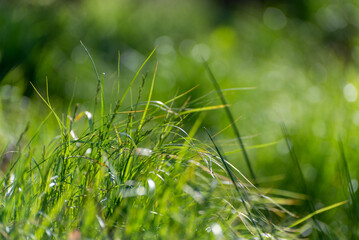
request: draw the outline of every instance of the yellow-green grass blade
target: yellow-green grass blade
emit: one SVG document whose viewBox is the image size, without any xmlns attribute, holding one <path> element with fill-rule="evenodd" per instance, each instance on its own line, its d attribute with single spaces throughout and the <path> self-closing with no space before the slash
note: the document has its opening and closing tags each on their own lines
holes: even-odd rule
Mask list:
<svg viewBox="0 0 359 240">
<path fill-rule="evenodd" d="M 345 201 L 339 202 L 326 207 L 320 209 L 313 212 L 309 214 L 305 217 L 295 222 L 291 225 L 288 227 L 292 228 L 296 226 L 313 217 L 314 216 L 319 214 L 333 209 L 343 205 L 347 203 L 348 202 L 346 199 Z"/>
<path fill-rule="evenodd" d="M 217 105 L 215 106 L 209 106 L 205 107 L 197 108 L 186 110 L 180 113 L 180 115 L 185 115 L 191 113 L 201 112 L 205 111 L 214 110 L 220 109 L 228 107 L 228 105 Z"/>
<path fill-rule="evenodd" d="M 123 102 L 130 89 L 134 82 L 137 78 L 139 74 L 144 66 L 152 56 L 156 50 L 156 47 L 150 54 L 147 58 L 143 63 L 139 69 L 136 73 L 134 77 L 131 81 L 130 84 L 126 90 L 120 102 L 120 104 L 121 106 Z"/>
<path fill-rule="evenodd" d="M 141 130 L 142 127 L 146 116 L 147 110 L 148 110 L 152 95 L 154 87 L 155 80 L 158 67 L 158 63 L 157 61 L 154 73 L 152 80 L 151 86 L 149 94 L 147 103 L 139 125 L 138 130 L 138 131 Z"/>
</svg>

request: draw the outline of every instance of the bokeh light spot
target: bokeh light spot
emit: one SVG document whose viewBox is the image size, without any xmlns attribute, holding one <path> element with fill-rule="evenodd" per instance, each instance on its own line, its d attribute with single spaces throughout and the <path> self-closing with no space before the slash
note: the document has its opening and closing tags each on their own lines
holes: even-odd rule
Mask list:
<svg viewBox="0 0 359 240">
<path fill-rule="evenodd" d="M 199 44 L 198 44 L 193 47 L 192 52 L 191 51 L 192 56 L 196 61 L 201 62 L 202 62 L 204 58 L 204 60 L 208 60 L 210 56 L 210 52 L 211 53 L 209 48 L 206 44 L 203 43 Z"/>
<path fill-rule="evenodd" d="M 263 21 L 266 26 L 273 30 L 279 30 L 285 27 L 287 23 L 287 19 L 284 13 L 280 10 L 276 8 L 270 7 L 266 9 L 263 15 Z"/>
<path fill-rule="evenodd" d="M 359 111 L 355 111 L 353 114 L 352 119 L 353 123 L 357 126 L 359 126 Z"/>
<path fill-rule="evenodd" d="M 190 39 L 186 39 L 181 42 L 179 50 L 182 55 L 187 57 L 190 56 L 191 50 L 196 43 L 194 40 Z"/>
<path fill-rule="evenodd" d="M 217 237 L 221 237 L 223 234 L 222 229 L 220 225 L 216 223 L 214 223 L 211 227 L 213 234 Z"/>
<path fill-rule="evenodd" d="M 309 88 L 307 92 L 307 98 L 310 102 L 315 103 L 317 103 L 321 101 L 321 91 L 318 87 L 314 86 L 313 86 Z"/>
<path fill-rule="evenodd" d="M 353 179 L 351 180 L 354 192 L 355 193 L 357 191 L 358 187 L 358 183 L 357 179 Z"/>
<path fill-rule="evenodd" d="M 326 126 L 324 122 L 322 121 L 316 121 L 312 126 L 312 131 L 314 135 L 320 137 L 324 137 L 326 133 Z"/>
<path fill-rule="evenodd" d="M 357 98 L 357 93 L 358 95 L 356 87 L 353 84 L 349 83 L 347 84 L 346 84 L 343 90 L 344 95 L 345 99 L 349 102 L 354 102 Z"/>
<path fill-rule="evenodd" d="M 316 16 L 318 22 L 321 27 L 328 31 L 337 31 L 335 30 L 346 28 L 347 24 L 345 17 L 341 8 L 335 5 L 330 5 L 328 6 L 320 9 L 316 15 Z"/>
</svg>

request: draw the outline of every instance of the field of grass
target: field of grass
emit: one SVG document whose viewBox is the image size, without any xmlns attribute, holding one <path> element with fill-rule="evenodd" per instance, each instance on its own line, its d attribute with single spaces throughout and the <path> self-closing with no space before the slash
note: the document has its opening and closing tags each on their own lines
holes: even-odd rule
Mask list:
<svg viewBox="0 0 359 240">
<path fill-rule="evenodd" d="M 130 107 L 122 108 L 122 103 L 130 89 L 111 107 L 104 105 L 103 78 L 98 77 L 98 87 L 93 112 L 85 111 L 79 112 L 79 106 L 69 105 L 66 119 L 61 119 L 54 110 L 48 95 L 43 96 L 34 88 L 49 109 L 49 114 L 40 125 L 37 131 L 27 140 L 23 138 L 28 129 L 24 130 L 12 151 L 3 151 L 2 167 L 5 171 L 2 177 L 1 227 L 2 237 L 12 239 L 16 238 L 39 239 L 47 238 L 64 239 L 92 238 L 101 239 L 111 238 L 116 239 L 127 238 L 136 239 L 171 238 L 198 239 L 249 238 L 256 235 L 260 238 L 286 237 L 293 238 L 302 230 L 289 228 L 288 224 L 293 223 L 295 215 L 286 210 L 283 205 L 291 205 L 303 196 L 299 194 L 279 192 L 271 198 L 268 191 L 265 195 L 225 159 L 208 131 L 208 135 L 213 144 L 208 145 L 193 138 L 202 120 L 198 118 L 188 133 L 182 128 L 184 120 L 191 114 L 225 107 L 225 105 L 190 109 L 184 104 L 175 108 L 177 100 L 188 97 L 185 92 L 165 102 L 154 101 L 151 97 L 155 82 L 156 68 L 147 101 L 141 101 L 141 93 L 144 89 L 139 89 L 139 96 Z M 41 149 L 36 149 L 36 141 L 39 133 L 49 117 L 55 117 L 60 135 Z M 132 81 L 136 80 L 137 73 Z"/>
<path fill-rule="evenodd" d="M 359 7 L 356 2 L 320 1 L 307 3 L 307 17 L 297 16 L 285 4 L 273 6 L 251 5 L 229 11 L 201 1 L 195 2 L 185 0 L 177 4 L 170 4 L 165 1 L 124 1 L 120 3 L 110 0 L 107 6 L 96 0 L 90 0 L 67 5 L 36 3 L 20 5 L 15 9 L 9 2 L 0 6 L 0 36 L 0 60 L 0 134 L 1 172 L 0 235 L 8 239 L 152 239 L 156 238 L 191 239 L 353 239 L 359 238 L 358 181 L 359 112 L 358 108 L 359 66 L 357 37 Z"/>
</svg>

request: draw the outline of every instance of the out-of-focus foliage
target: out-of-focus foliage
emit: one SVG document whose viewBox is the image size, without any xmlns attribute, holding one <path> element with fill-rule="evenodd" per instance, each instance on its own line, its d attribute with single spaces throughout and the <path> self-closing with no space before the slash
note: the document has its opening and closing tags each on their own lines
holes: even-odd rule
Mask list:
<svg viewBox="0 0 359 240">
<path fill-rule="evenodd" d="M 70 98 L 76 78 L 80 82 L 91 81 L 90 62 L 79 43 L 80 39 L 88 46 L 99 69 L 111 75 L 116 70 L 117 52 L 121 50 L 123 71 L 135 71 L 146 53 L 159 45 L 160 62 L 165 62 L 164 68 L 172 64 L 176 68 L 166 71 L 167 86 L 171 87 L 184 85 L 188 86 L 191 81 L 203 79 L 193 60 L 201 61 L 201 57 L 219 61 L 223 60 L 232 63 L 229 67 L 244 68 L 243 62 L 252 60 L 268 62 L 280 57 L 281 52 L 287 55 L 282 58 L 304 62 L 309 65 L 318 61 L 319 54 L 324 50 L 324 58 L 333 51 L 338 55 L 348 60 L 352 59 L 352 52 L 355 48 L 356 31 L 358 26 L 357 6 L 349 2 L 343 3 L 334 1 L 329 4 L 311 0 L 299 9 L 309 12 L 303 20 L 290 11 L 292 4 L 282 2 L 276 3 L 278 8 L 267 7 L 268 3 L 259 3 L 255 6 L 239 4 L 230 11 L 201 1 L 182 1 L 178 3 L 166 1 L 109 1 L 105 2 L 91 0 L 70 2 L 46 1 L 18 1 L 14 3 L 6 1 L 0 5 L 1 19 L 1 43 L 0 78 L 4 77 L 17 66 L 25 81 L 44 82 L 45 76 L 49 76 L 51 92 Z M 228 66 L 217 62 L 217 66 L 225 71 Z M 253 70 L 240 70 L 254 77 Z M 185 69 L 187 82 L 183 83 L 183 69 Z M 84 99 L 87 91 L 79 91 Z M 168 88 L 158 90 L 167 93 Z"/>
<path fill-rule="evenodd" d="M 263 195 L 247 179 L 230 177 L 230 171 L 223 158 L 209 146 L 193 138 L 195 127 L 188 133 L 181 128 L 181 115 L 185 115 L 186 109 L 167 110 L 163 108 L 166 104 L 149 103 L 143 111 L 132 111 L 123 117 L 125 113 L 117 114 L 117 107 L 107 114 L 101 103 L 101 115 L 86 112 L 72 112 L 64 122 L 59 120 L 61 134 L 49 144 L 45 145 L 41 153 L 36 152 L 36 135 L 29 141 L 20 138 L 13 151 L 6 154 L 8 161 L 1 161 L 0 182 L 1 203 L 0 214 L 1 218 L 0 234 L 3 239 L 83 239 L 160 239 L 164 238 L 179 239 L 228 239 L 237 238 L 248 239 L 257 237 L 294 239 L 306 229 L 289 229 L 286 225 L 296 220 L 293 215 L 282 206 L 296 204 L 303 197 L 299 194 L 294 194 L 290 197 L 276 193 Z M 236 169 L 231 167 L 234 172 L 241 173 Z M 264 207 L 266 215 L 261 213 Z M 137 105 L 136 110 L 143 109 Z"/>
<path fill-rule="evenodd" d="M 139 6 L 139 1 L 109 1 L 105 3 L 91 0 L 62 3 L 54 2 L 48 5 L 32 4 L 25 2 L 15 4 L 10 2 L 1 5 L 2 26 L 1 31 L 1 77 L 5 77 L 11 69 L 18 66 L 26 81 L 44 82 L 45 76 L 50 78 L 50 91 L 61 96 L 71 97 L 73 85 L 76 79 L 90 89 L 93 78 L 93 72 L 88 71 L 92 68 L 88 58 L 79 41 L 82 40 L 89 49 L 99 69 L 103 72 L 112 74 L 116 69 L 118 51 L 121 51 L 121 60 L 125 75 L 127 70 L 132 74 L 137 69 L 147 53 L 157 45 L 161 45 L 160 41 L 155 40 L 164 35 L 172 38 L 168 41 L 181 41 L 187 38 L 199 38 L 211 25 L 209 15 L 210 9 L 202 4 L 195 4 L 184 0 L 177 8 L 171 3 L 163 1 L 143 3 Z M 80 97 L 88 98 L 87 91 L 79 91 Z"/>
<path fill-rule="evenodd" d="M 208 62 L 222 88 L 230 90 L 224 92 L 235 118 L 241 117 L 237 124 L 241 132 L 258 176 L 264 179 L 262 184 L 298 191 L 300 185 L 279 127 L 282 122 L 287 124 L 292 135 L 292 142 L 316 207 L 332 204 L 344 199 L 341 173 L 338 169 L 340 155 L 337 142 L 341 138 L 347 151 L 347 156 L 354 185 L 358 185 L 358 164 L 353 160 L 358 153 L 359 140 L 355 134 L 359 126 L 358 94 L 359 54 L 359 3 L 355 1 L 242 1 L 225 6 L 220 5 L 220 1 L 136 1 L 132 0 L 116 1 L 41 1 L 3 1 L 0 5 L 0 74 L 4 103 L 8 88 L 31 96 L 30 80 L 41 89 L 45 90 L 45 76 L 49 79 L 50 95 L 67 103 L 74 93 L 75 101 L 86 102 L 94 97 L 97 80 L 90 61 L 79 41 L 83 42 L 89 50 L 100 74 L 105 73 L 106 102 L 116 97 L 117 62 L 118 50 L 121 54 L 121 89 L 126 87 L 144 59 L 157 46 L 156 56 L 146 70 L 153 71 L 156 59 L 159 63 L 154 96 L 158 99 L 169 99 L 177 92 L 183 92 L 198 84 L 189 101 L 190 107 L 202 107 L 219 101 L 214 93 L 205 95 L 213 90 L 202 63 L 203 59 Z M 323 215 L 321 220 L 330 226 L 331 231 L 339 237 L 348 236 L 350 221 L 345 208 Z M 203 125 L 211 126 L 214 132 L 219 131 L 229 124 L 222 114 L 207 113 Z M 217 136 L 224 150 L 229 153 L 238 148 L 234 140 L 228 141 L 233 135 L 228 129 Z M 247 171 L 239 152 L 228 155 L 241 170 Z"/>
</svg>

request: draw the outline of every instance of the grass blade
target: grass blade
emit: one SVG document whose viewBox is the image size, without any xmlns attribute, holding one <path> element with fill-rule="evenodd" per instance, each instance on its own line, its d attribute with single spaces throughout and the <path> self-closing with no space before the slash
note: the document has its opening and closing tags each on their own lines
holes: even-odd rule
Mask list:
<svg viewBox="0 0 359 240">
<path fill-rule="evenodd" d="M 349 170 L 348 163 L 346 158 L 343 143 L 340 139 L 339 143 L 339 146 L 342 162 L 344 169 L 344 173 L 347 187 L 346 188 L 347 192 L 348 190 L 350 200 L 349 203 L 352 221 L 351 222 L 351 226 L 352 224 L 355 229 L 357 227 L 359 218 L 358 211 L 358 200 L 355 194 L 354 185 L 353 187 L 351 176 Z"/>
<path fill-rule="evenodd" d="M 242 151 L 243 156 L 246 162 L 248 168 L 250 172 L 252 178 L 255 184 L 256 184 L 256 177 L 250 161 L 246 150 L 240 135 L 238 128 L 236 127 L 234 118 L 229 108 L 226 100 L 216 79 L 214 75 L 209 67 L 207 62 L 205 61 L 204 60 L 204 65 L 216 90 L 220 98 L 223 105 L 226 106 L 225 109 L 227 116 L 229 120 L 232 124 L 232 128 Z"/>
<path fill-rule="evenodd" d="M 247 205 L 245 200 L 244 199 L 243 194 L 240 190 L 229 167 L 225 160 L 224 161 L 224 157 L 219 149 L 215 143 L 214 140 L 209 132 L 206 128 L 204 128 L 211 141 L 215 148 L 221 160 L 224 165 L 227 172 L 234 186 L 240 197 L 244 207 L 251 221 L 257 232 L 260 239 L 263 239 L 260 231 Z"/>
<path fill-rule="evenodd" d="M 297 170 L 299 174 L 302 185 L 303 190 L 304 192 L 307 196 L 308 197 L 306 201 L 308 210 L 310 212 L 313 214 L 311 217 L 313 218 L 314 224 L 317 228 L 318 230 L 318 234 L 320 239 L 326 239 L 325 234 L 317 219 L 316 218 L 316 214 L 314 214 L 316 211 L 314 204 L 310 196 L 310 194 L 305 180 L 304 175 L 302 170 L 298 159 L 296 155 L 293 147 L 292 142 L 289 136 L 289 133 L 285 124 L 283 122 L 281 125 L 281 129 L 287 145 L 291 158 L 296 166 Z"/>
<path fill-rule="evenodd" d="M 80 42 L 81 44 L 84 49 L 89 57 L 93 66 L 94 70 L 96 74 L 97 80 L 97 88 L 95 97 L 94 112 L 95 114 L 96 112 L 97 105 L 98 93 L 100 92 L 101 88 L 101 80 L 97 70 L 96 66 L 92 57 L 85 45 L 84 45 L 81 40 Z"/>
<path fill-rule="evenodd" d="M 256 149 L 269 147 L 275 145 L 279 143 L 279 141 L 274 141 L 272 142 L 261 144 L 248 146 L 247 149 Z M 227 156 L 231 154 L 237 153 L 242 150 L 240 149 L 238 149 L 233 151 L 227 152 L 226 153 Z"/>
<path fill-rule="evenodd" d="M 117 80 L 117 99 L 119 99 L 120 93 L 120 51 L 118 51 L 118 58 L 117 73 L 118 73 Z"/>
<path fill-rule="evenodd" d="M 90 59 L 95 72 L 97 77 L 98 82 L 100 82 L 100 79 L 96 66 L 92 57 L 85 45 L 84 45 L 82 41 L 80 41 L 80 43 L 86 52 Z"/>
<path fill-rule="evenodd" d="M 104 117 L 105 119 L 104 112 L 104 74 L 102 74 L 101 78 L 101 82 L 100 87 L 101 85 L 101 121 L 102 133 L 104 130 L 105 121 Z"/>
<path fill-rule="evenodd" d="M 148 100 L 141 119 L 140 124 L 138 128 L 138 131 L 140 131 L 142 127 L 146 116 L 147 110 L 148 110 L 152 95 L 154 86 L 155 79 L 157 71 L 158 66 L 158 62 L 157 61 L 156 65 L 152 81 L 150 91 L 148 98 Z"/>
<path fill-rule="evenodd" d="M 34 85 L 30 82 L 31 86 L 33 87 L 35 91 L 43 101 L 46 104 L 50 110 L 54 115 L 58 123 L 60 129 L 63 135 L 64 133 L 65 135 L 64 128 L 65 128 L 62 122 L 52 107 L 50 103 L 47 102 L 39 92 Z"/>
<path fill-rule="evenodd" d="M 167 104 L 176 100 L 186 95 L 191 92 L 199 86 L 199 84 L 197 85 L 185 92 L 171 99 L 164 103 L 164 104 L 168 105 Z"/>
<path fill-rule="evenodd" d="M 311 213 L 305 217 L 295 222 L 291 225 L 290 224 L 290 228 L 292 228 L 311 218 L 319 214 L 333 209 L 343 205 L 347 203 L 348 202 L 346 199 L 345 201 L 339 202 L 326 207 L 322 208 Z"/>
<path fill-rule="evenodd" d="M 130 89 L 137 77 L 144 66 L 152 56 L 156 50 L 156 47 L 150 54 L 147 58 L 143 63 L 139 69 L 136 73 L 134 77 L 131 81 L 130 84 L 126 90 L 120 102 L 120 104 L 121 106 L 123 102 Z"/>
<path fill-rule="evenodd" d="M 201 112 L 210 110 L 214 110 L 229 107 L 225 105 L 217 105 L 215 106 L 210 106 L 198 108 L 186 110 L 180 113 L 180 115 L 185 115 L 190 113 Z"/>
</svg>

